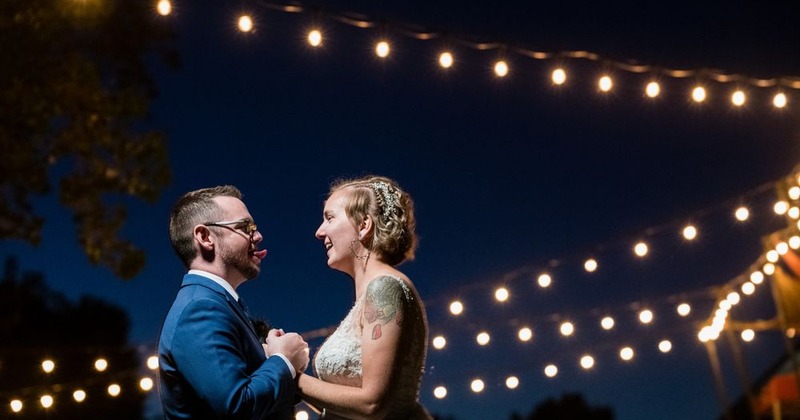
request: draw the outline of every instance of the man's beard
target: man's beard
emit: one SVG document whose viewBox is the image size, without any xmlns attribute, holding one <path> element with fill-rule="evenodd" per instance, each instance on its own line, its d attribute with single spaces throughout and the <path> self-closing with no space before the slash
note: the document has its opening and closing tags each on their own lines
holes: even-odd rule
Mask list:
<svg viewBox="0 0 800 420">
<path fill-rule="evenodd" d="M 232 250 L 228 247 L 224 247 L 220 251 L 221 258 L 226 265 L 237 270 L 248 280 L 257 277 L 260 272 L 260 266 L 253 263 L 249 250 L 245 252 Z"/>
</svg>

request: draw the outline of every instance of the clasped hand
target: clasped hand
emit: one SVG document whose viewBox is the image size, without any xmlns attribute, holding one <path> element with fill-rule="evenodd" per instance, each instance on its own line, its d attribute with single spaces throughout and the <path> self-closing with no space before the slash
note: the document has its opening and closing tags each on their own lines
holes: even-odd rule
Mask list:
<svg viewBox="0 0 800 420">
<path fill-rule="evenodd" d="M 298 333 L 286 333 L 281 329 L 271 329 L 267 336 L 266 341 L 263 345 L 267 358 L 277 353 L 281 354 L 287 358 L 293 366 L 298 374 L 304 372 L 309 362 L 309 349 L 308 345 Z"/>
</svg>

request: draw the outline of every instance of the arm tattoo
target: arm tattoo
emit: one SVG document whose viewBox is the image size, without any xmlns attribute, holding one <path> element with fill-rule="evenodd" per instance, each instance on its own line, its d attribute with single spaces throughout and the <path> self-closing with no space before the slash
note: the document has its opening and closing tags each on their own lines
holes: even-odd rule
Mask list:
<svg viewBox="0 0 800 420">
<path fill-rule="evenodd" d="M 372 340 L 376 340 L 382 337 L 381 326 L 386 324 L 394 319 L 398 326 L 402 325 L 403 310 L 402 309 L 402 297 L 404 293 L 402 286 L 397 279 L 386 276 L 382 276 L 371 281 L 367 288 L 365 300 L 365 304 L 364 315 L 367 322 L 371 324 L 377 322 L 372 331 Z"/>
</svg>

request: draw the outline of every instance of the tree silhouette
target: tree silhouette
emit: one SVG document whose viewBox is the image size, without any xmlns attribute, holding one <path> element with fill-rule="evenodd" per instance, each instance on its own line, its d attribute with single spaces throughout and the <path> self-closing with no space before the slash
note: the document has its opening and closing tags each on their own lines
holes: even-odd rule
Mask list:
<svg viewBox="0 0 800 420">
<path fill-rule="evenodd" d="M 57 181 L 59 201 L 72 212 L 79 242 L 91 263 L 105 265 L 122 278 L 132 278 L 144 265 L 144 252 L 117 234 L 127 218 L 123 199 L 130 197 L 153 202 L 171 178 L 164 134 L 142 128 L 156 90 L 147 66 L 157 52 L 167 65 L 177 66 L 177 55 L 169 46 L 173 37 L 156 19 L 150 2 L 119 0 L 54 1 L 50 0 L 3 0 L 0 4 L 0 50 L 3 54 L 0 69 L 0 149 L 4 155 L 0 169 L 0 238 L 19 239 L 38 245 L 44 218 L 35 213 L 31 201 L 34 197 L 51 194 Z"/>
<path fill-rule="evenodd" d="M 585 400 L 580 394 L 565 394 L 558 400 L 550 398 L 538 404 L 531 413 L 523 417 L 516 413 L 511 416 L 511 420 L 611 420 L 614 418 L 613 411 L 610 407 L 590 407 Z"/>
<path fill-rule="evenodd" d="M 15 415 L 21 418 L 38 418 L 57 419 L 92 418 L 141 419 L 145 394 L 138 390 L 138 369 L 141 364 L 135 350 L 126 344 L 130 321 L 122 309 L 92 297 L 83 297 L 74 305 L 62 295 L 48 289 L 41 273 L 25 273 L 20 277 L 17 273 L 16 261 L 10 257 L 6 262 L 4 275 L 0 284 L 0 357 L 0 418 L 11 417 L 10 400 L 19 399 L 23 401 L 23 411 Z M 55 403 L 50 409 L 44 409 L 38 399 L 45 394 L 53 396 Z M 113 383 L 119 384 L 123 392 L 115 398 L 107 394 L 107 387 Z M 103 357 L 108 363 L 108 368 L 101 373 L 94 369 L 94 361 Z M 48 374 L 40 366 L 45 358 L 55 361 L 55 370 Z M 71 395 L 78 388 L 86 392 L 86 400 L 81 403 L 75 401 Z"/>
</svg>

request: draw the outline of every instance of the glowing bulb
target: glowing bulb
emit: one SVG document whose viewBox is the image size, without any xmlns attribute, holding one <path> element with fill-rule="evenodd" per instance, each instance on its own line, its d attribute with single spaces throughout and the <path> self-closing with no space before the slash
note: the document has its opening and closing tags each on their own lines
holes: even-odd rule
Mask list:
<svg viewBox="0 0 800 420">
<path fill-rule="evenodd" d="M 741 336 L 742 340 L 746 342 L 750 342 L 754 340 L 755 335 L 754 331 L 751 329 L 746 329 L 741 332 Z"/>
<path fill-rule="evenodd" d="M 785 242 L 781 242 L 777 244 L 775 248 L 776 252 L 780 255 L 785 255 L 788 253 L 789 249 L 789 245 Z"/>
<path fill-rule="evenodd" d="M 494 67 L 494 71 L 495 75 L 499 77 L 504 77 L 508 75 L 509 69 L 508 65 L 505 61 L 501 60 L 495 63 Z"/>
<path fill-rule="evenodd" d="M 677 307 L 677 311 L 680 316 L 684 317 L 689 315 L 691 311 L 691 306 L 687 303 L 682 303 Z"/>
<path fill-rule="evenodd" d="M 154 370 L 158 369 L 159 365 L 158 358 L 157 356 L 149 356 L 147 360 L 146 364 L 149 369 Z"/>
<path fill-rule="evenodd" d="M 786 213 L 788 211 L 789 205 L 786 201 L 777 201 L 774 205 L 773 209 L 776 214 L 778 215 L 782 215 Z"/>
<path fill-rule="evenodd" d="M 453 315 L 459 315 L 463 312 L 464 308 L 462 303 L 459 301 L 455 301 L 451 303 L 449 307 L 450 311 Z"/>
<path fill-rule="evenodd" d="M 745 206 L 744 208 L 743 206 L 736 209 L 735 214 L 736 219 L 740 221 L 746 221 L 749 217 L 749 211 Z"/>
<path fill-rule="evenodd" d="M 307 412 L 303 410 L 296 411 L 294 419 L 297 420 L 309 420 L 310 416 L 309 416 L 308 412 Z"/>
<path fill-rule="evenodd" d="M 793 200 L 796 200 L 800 199 L 800 186 L 792 186 L 788 191 L 789 198 Z"/>
<path fill-rule="evenodd" d="M 107 391 L 109 395 L 113 397 L 117 397 L 121 393 L 121 389 L 120 385 L 116 384 L 112 384 L 108 386 Z"/>
<path fill-rule="evenodd" d="M 598 267 L 598 264 L 596 260 L 592 258 L 588 259 L 584 262 L 584 267 L 585 271 L 590 272 L 590 273 L 596 271 Z"/>
<path fill-rule="evenodd" d="M 582 367 L 587 370 L 592 368 L 593 366 L 594 368 L 595 361 L 593 357 L 589 355 L 585 355 L 581 357 L 580 362 L 581 367 Z"/>
<path fill-rule="evenodd" d="M 685 226 L 682 232 L 683 237 L 687 240 L 692 240 L 696 239 L 697 235 L 697 230 L 695 226 L 691 225 L 686 225 L 688 226 Z"/>
<path fill-rule="evenodd" d="M 168 0 L 160 0 L 157 4 L 157 10 L 160 15 L 165 16 L 169 15 L 171 13 L 172 7 L 171 2 Z"/>
<path fill-rule="evenodd" d="M 672 343 L 668 340 L 662 340 L 659 344 L 658 346 L 659 350 L 663 353 L 668 353 L 672 348 Z"/>
<path fill-rule="evenodd" d="M 573 334 L 574 332 L 574 326 L 571 322 L 565 322 L 561 324 L 560 329 L 560 333 L 564 336 L 569 336 Z"/>
<path fill-rule="evenodd" d="M 502 287 L 498 288 L 495 292 L 495 299 L 499 302 L 503 302 L 507 301 L 509 297 L 509 293 L 507 289 Z"/>
<path fill-rule="evenodd" d="M 23 408 L 23 404 L 21 400 L 17 399 L 13 399 L 10 403 L 11 410 L 16 413 L 20 412 Z"/>
<path fill-rule="evenodd" d="M 765 263 L 762 268 L 764 274 L 769 275 L 771 275 L 775 273 L 775 265 L 771 263 Z"/>
<path fill-rule="evenodd" d="M 82 390 L 79 389 L 74 391 L 72 395 L 74 400 L 79 403 L 84 401 L 86 397 L 86 392 Z"/>
<path fill-rule="evenodd" d="M 787 98 L 785 94 L 783 93 L 779 93 L 774 96 L 773 101 L 773 105 L 777 108 L 784 108 L 787 104 Z"/>
<path fill-rule="evenodd" d="M 440 399 L 442 399 L 446 397 L 447 393 L 447 388 L 443 386 L 437 386 L 434 390 L 434 394 L 435 398 Z"/>
<path fill-rule="evenodd" d="M 650 82 L 646 85 L 645 92 L 648 97 L 653 98 L 657 97 L 660 93 L 660 87 L 658 83 L 653 81 L 654 82 Z"/>
<path fill-rule="evenodd" d="M 52 373 L 55 367 L 55 364 L 52 360 L 48 359 L 43 361 L 41 365 L 42 369 L 45 373 Z"/>
<path fill-rule="evenodd" d="M 252 18 L 248 15 L 242 15 L 238 20 L 238 27 L 241 32 L 249 32 L 253 30 L 254 24 Z"/>
<path fill-rule="evenodd" d="M 800 236 L 792 236 L 789 240 L 789 245 L 791 249 L 797 250 L 800 246 Z"/>
<path fill-rule="evenodd" d="M 800 216 L 800 208 L 793 206 L 794 207 L 790 207 L 786 214 L 791 218 L 797 220 Z"/>
<path fill-rule="evenodd" d="M 556 376 L 558 372 L 558 369 L 556 365 L 550 364 L 544 368 L 544 372 L 547 377 L 551 378 Z"/>
<path fill-rule="evenodd" d="M 432 341 L 434 348 L 439 350 L 443 349 L 446 345 L 446 341 L 445 337 L 441 336 L 436 336 Z"/>
<path fill-rule="evenodd" d="M 145 377 L 140 380 L 139 384 L 140 388 L 144 391 L 150 391 L 153 387 L 155 382 L 151 379 L 153 378 Z"/>
<path fill-rule="evenodd" d="M 321 45 L 322 41 L 322 34 L 320 30 L 314 29 L 315 30 L 311 30 L 308 34 L 307 40 L 309 44 L 313 47 L 317 47 Z"/>
<path fill-rule="evenodd" d="M 483 391 L 485 386 L 483 381 L 480 379 L 474 379 L 471 383 L 471 390 L 476 393 L 479 393 Z"/>
<path fill-rule="evenodd" d="M 752 295 L 755 291 L 755 285 L 751 282 L 746 282 L 741 285 L 742 294 L 743 293 L 746 295 Z"/>
<path fill-rule="evenodd" d="M 488 344 L 490 340 L 490 335 L 486 332 L 481 332 L 476 336 L 476 340 L 479 345 L 483 346 Z"/>
<path fill-rule="evenodd" d="M 651 310 L 642 310 L 639 314 L 639 319 L 643 324 L 647 324 L 651 322 L 652 322 L 654 316 Z"/>
<path fill-rule="evenodd" d="M 774 263 L 778 261 L 779 260 L 779 256 L 778 252 L 774 250 L 771 250 L 766 253 L 766 258 L 769 262 Z"/>
<path fill-rule="evenodd" d="M 389 55 L 390 51 L 390 47 L 387 41 L 381 41 L 376 44 L 375 52 L 377 56 L 381 58 L 385 58 Z"/>
<path fill-rule="evenodd" d="M 744 105 L 746 100 L 746 96 L 744 92 L 740 90 L 737 90 L 732 94 L 731 99 L 732 102 L 735 106 L 740 107 Z"/>
<path fill-rule="evenodd" d="M 643 242 L 638 242 L 634 247 L 634 253 L 639 257 L 643 257 L 647 255 L 648 251 L 648 246 L 647 244 Z"/>
<path fill-rule="evenodd" d="M 108 362 L 104 359 L 100 358 L 95 361 L 94 366 L 97 371 L 102 372 L 106 370 L 108 366 Z"/>
<path fill-rule="evenodd" d="M 49 395 L 44 395 L 40 397 L 40 403 L 43 408 L 49 408 L 53 405 L 54 401 L 53 397 Z"/>
<path fill-rule="evenodd" d="M 512 389 L 516 389 L 519 385 L 519 379 L 515 376 L 509 376 L 505 381 L 507 388 Z"/>
<path fill-rule="evenodd" d="M 540 287 L 545 288 L 549 287 L 552 283 L 552 279 L 550 275 L 546 274 L 542 274 L 537 278 L 537 282 Z"/>
<path fill-rule="evenodd" d="M 752 283 L 757 285 L 762 283 L 763 282 L 765 278 L 764 274 L 760 271 L 754 271 L 750 276 L 750 280 Z"/>
<path fill-rule="evenodd" d="M 527 327 L 522 327 L 518 332 L 518 337 L 521 341 L 526 342 L 531 340 L 533 335 L 533 333 L 531 329 Z"/>
<path fill-rule="evenodd" d="M 695 102 L 699 103 L 703 102 L 706 98 L 706 92 L 704 88 L 700 86 L 693 88 L 692 94 L 692 98 Z"/>
<path fill-rule="evenodd" d="M 605 330 L 609 330 L 613 328 L 615 324 L 615 322 L 613 318 L 609 316 L 605 316 L 601 321 L 601 327 Z"/>
<path fill-rule="evenodd" d="M 553 84 L 557 85 L 561 85 L 565 83 L 567 78 L 567 76 L 565 70 L 561 68 L 556 68 L 552 73 L 551 79 L 552 79 Z"/>
<path fill-rule="evenodd" d="M 609 76 L 605 75 L 599 79 L 598 86 L 601 92 L 609 92 L 612 88 L 613 84 L 612 80 Z"/>
<path fill-rule="evenodd" d="M 634 350 L 630 347 L 625 347 L 620 350 L 619 355 L 621 359 L 625 361 L 631 361 L 634 355 Z"/>
<path fill-rule="evenodd" d="M 727 295 L 726 300 L 732 304 L 730 305 L 735 305 L 739 303 L 741 298 L 739 294 L 736 292 L 731 292 Z"/>
<path fill-rule="evenodd" d="M 453 65 L 454 61 L 453 55 L 449 52 L 444 52 L 440 54 L 439 59 L 439 63 L 442 68 L 449 68 Z"/>
</svg>

